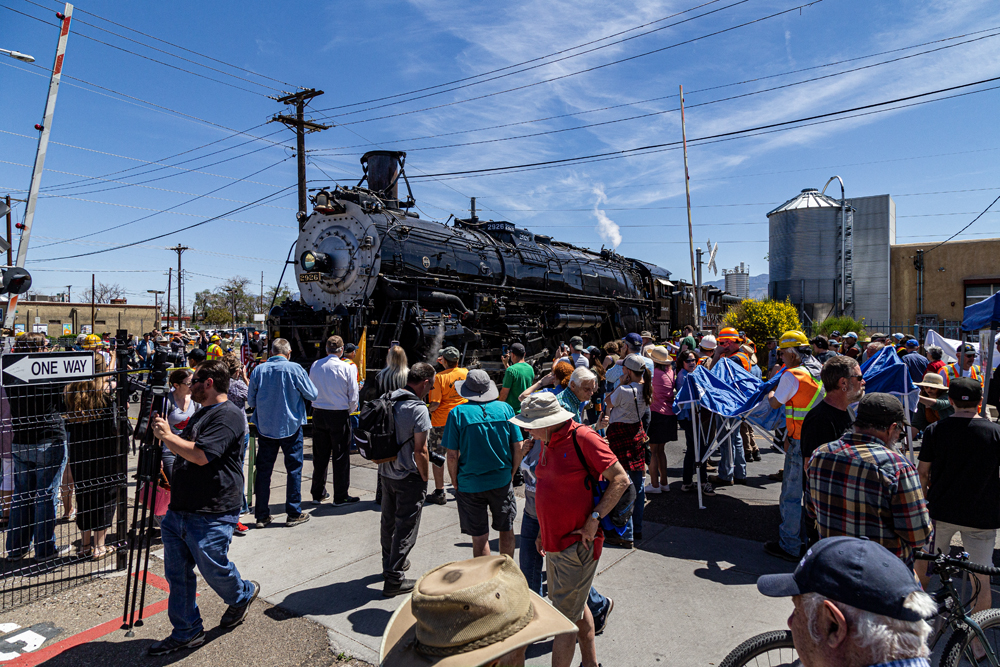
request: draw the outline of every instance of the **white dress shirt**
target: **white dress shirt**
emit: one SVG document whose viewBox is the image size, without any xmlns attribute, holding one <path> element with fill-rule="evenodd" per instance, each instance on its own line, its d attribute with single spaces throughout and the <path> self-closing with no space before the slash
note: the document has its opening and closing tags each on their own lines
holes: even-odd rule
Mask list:
<svg viewBox="0 0 1000 667">
<path fill-rule="evenodd" d="M 347 410 L 351 412 L 357 410 L 359 399 L 359 390 L 356 367 L 344 361 L 337 355 L 332 354 L 314 362 L 310 369 L 309 376 L 318 391 L 318 397 L 312 402 L 313 408 L 328 410 Z"/>
</svg>

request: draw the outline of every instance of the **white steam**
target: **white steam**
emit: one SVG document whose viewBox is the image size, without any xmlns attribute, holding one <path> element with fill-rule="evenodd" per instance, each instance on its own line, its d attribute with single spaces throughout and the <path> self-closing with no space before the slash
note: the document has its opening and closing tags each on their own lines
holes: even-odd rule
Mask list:
<svg viewBox="0 0 1000 667">
<path fill-rule="evenodd" d="M 597 197 L 594 207 L 594 214 L 597 219 L 597 224 L 596 229 L 603 241 L 607 244 L 614 248 L 621 244 L 622 238 L 619 226 L 607 216 L 605 212 L 599 208 L 600 204 L 607 203 L 607 197 L 604 191 L 603 185 L 594 185 L 592 191 Z"/>
</svg>

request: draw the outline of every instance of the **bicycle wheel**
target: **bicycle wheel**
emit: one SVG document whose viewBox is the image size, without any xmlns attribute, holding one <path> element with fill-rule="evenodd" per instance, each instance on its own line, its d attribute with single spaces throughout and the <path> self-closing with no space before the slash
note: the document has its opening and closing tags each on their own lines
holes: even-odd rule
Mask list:
<svg viewBox="0 0 1000 667">
<path fill-rule="evenodd" d="M 971 644 L 976 636 L 970 627 L 964 626 L 955 631 L 945 647 L 939 664 L 943 667 L 968 667 L 991 664 L 987 658 L 976 661 Z M 981 627 L 989 645 L 996 656 L 1000 657 L 1000 609 L 993 608 L 976 613 L 971 616 Z"/>
<path fill-rule="evenodd" d="M 767 632 L 753 637 L 743 642 L 735 649 L 720 663 L 720 667 L 775 667 L 790 666 L 799 664 L 792 637 L 792 633 L 788 630 Z"/>
</svg>

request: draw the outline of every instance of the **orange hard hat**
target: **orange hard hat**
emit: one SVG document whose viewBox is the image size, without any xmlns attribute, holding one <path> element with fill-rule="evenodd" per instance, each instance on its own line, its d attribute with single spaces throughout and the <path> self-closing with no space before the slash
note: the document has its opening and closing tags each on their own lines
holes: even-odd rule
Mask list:
<svg viewBox="0 0 1000 667">
<path fill-rule="evenodd" d="M 716 338 L 718 342 L 734 341 L 739 342 L 741 338 L 738 331 L 734 328 L 730 327 L 726 327 L 721 330 Z"/>
</svg>

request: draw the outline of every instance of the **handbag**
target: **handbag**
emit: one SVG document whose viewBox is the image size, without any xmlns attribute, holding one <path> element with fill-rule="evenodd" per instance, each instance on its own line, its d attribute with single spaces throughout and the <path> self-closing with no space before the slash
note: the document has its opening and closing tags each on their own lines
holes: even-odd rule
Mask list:
<svg viewBox="0 0 1000 667">
<path fill-rule="evenodd" d="M 623 536 L 632 515 L 637 495 L 634 486 L 631 482 L 612 510 L 600 520 L 601 527 L 607 531 L 612 531 L 619 536 Z M 592 474 L 578 443 L 575 429 L 572 430 L 572 438 L 574 447 L 585 472 L 585 487 L 592 492 L 595 507 L 601 500 L 609 485 L 608 482 Z"/>
</svg>

